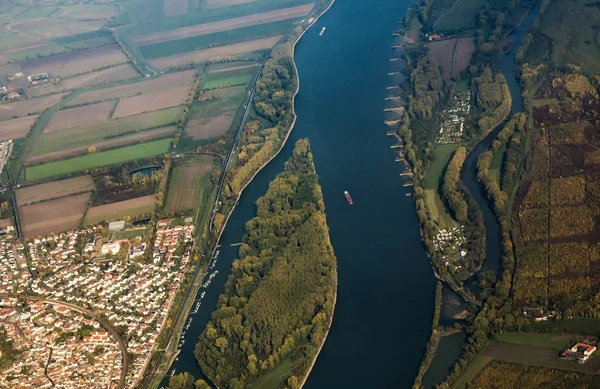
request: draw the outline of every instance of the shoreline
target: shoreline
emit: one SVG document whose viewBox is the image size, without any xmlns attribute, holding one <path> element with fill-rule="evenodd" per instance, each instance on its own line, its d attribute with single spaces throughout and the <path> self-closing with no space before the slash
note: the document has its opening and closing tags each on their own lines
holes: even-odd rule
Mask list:
<svg viewBox="0 0 600 389">
<path fill-rule="evenodd" d="M 292 109 L 293 119 L 280 146 L 273 156 L 268 159 L 250 178 L 246 184 L 240 189 L 235 202 L 231 209 L 227 215 L 220 231 L 211 255 L 213 255 L 218 245 L 229 220 L 239 201 L 245 189 L 264 168 L 274 159 L 279 155 L 285 146 L 296 124 L 297 116 L 295 109 L 295 100 L 300 88 L 300 79 L 299 74 L 295 60 L 295 52 L 296 46 L 305 33 L 310 30 L 313 25 L 332 7 L 336 0 L 332 0 L 328 6 L 322 12 L 317 15 L 307 28 L 302 31 L 295 39 L 292 45 L 292 50 L 291 57 L 294 68 L 295 76 L 297 80 L 297 86 L 292 98 Z M 332 311 L 330 315 L 329 325 L 323 340 L 314 356 L 310 366 L 304 375 L 298 389 L 302 389 L 312 370 L 329 334 L 333 320 L 337 298 L 337 282 L 336 284 Z M 328 237 L 329 246 L 331 246 L 329 235 Z"/>
</svg>

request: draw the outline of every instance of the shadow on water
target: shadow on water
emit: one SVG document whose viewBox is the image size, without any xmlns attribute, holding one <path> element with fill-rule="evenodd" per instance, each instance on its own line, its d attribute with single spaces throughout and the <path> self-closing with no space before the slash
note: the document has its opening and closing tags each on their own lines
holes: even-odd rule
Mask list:
<svg viewBox="0 0 600 389">
<path fill-rule="evenodd" d="M 465 335 L 462 333 L 457 333 L 452 335 L 441 337 L 436 354 L 436 355 L 429 368 L 423 378 L 422 384 L 425 389 L 433 389 L 438 384 L 442 382 L 451 371 L 456 361 L 462 353 L 465 342 Z"/>
</svg>

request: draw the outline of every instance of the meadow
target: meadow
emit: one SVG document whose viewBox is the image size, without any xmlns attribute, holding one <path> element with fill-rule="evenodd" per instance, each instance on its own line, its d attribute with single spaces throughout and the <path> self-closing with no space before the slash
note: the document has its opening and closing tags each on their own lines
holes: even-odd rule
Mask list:
<svg viewBox="0 0 600 389">
<path fill-rule="evenodd" d="M 247 85 L 258 70 L 258 65 L 240 69 L 233 69 L 229 70 L 225 69 L 220 69 L 216 72 L 211 71 L 203 77 L 200 86 L 201 89 L 211 89 L 239 85 Z"/>
<path fill-rule="evenodd" d="M 88 209 L 82 224 L 86 226 L 97 224 L 105 220 L 111 221 L 124 219 L 128 217 L 135 218 L 147 214 L 151 214 L 156 208 L 156 195 L 149 195 L 132 199 L 94 207 Z"/>
<path fill-rule="evenodd" d="M 441 7 L 435 9 L 435 15 L 437 18 L 433 26 L 436 31 L 450 31 L 468 29 L 476 27 L 476 18 L 479 11 L 485 4 L 485 0 L 453 0 L 443 3 Z"/>
<path fill-rule="evenodd" d="M 171 139 L 164 139 L 156 141 L 107 151 L 98 153 L 94 153 L 79 157 L 68 159 L 58 161 L 26 168 L 26 180 L 29 182 L 37 181 L 51 177 L 63 175 L 75 172 L 123 162 L 166 153 L 169 151 L 171 144 Z"/>
<path fill-rule="evenodd" d="M 173 170 L 169 185 L 169 188 L 165 205 L 165 211 L 169 212 L 176 211 L 191 211 L 207 204 L 208 197 L 213 187 L 211 176 L 214 166 L 213 157 L 204 155 L 198 157 L 177 166 Z"/>
<path fill-rule="evenodd" d="M 424 196 L 426 207 L 432 220 L 436 220 L 441 228 L 449 228 L 457 225 L 449 213 L 440 196 L 441 183 L 445 169 L 453 154 L 458 147 L 458 144 L 437 144 L 433 151 L 433 159 L 428 167 L 423 187 L 424 191 Z"/>
</svg>

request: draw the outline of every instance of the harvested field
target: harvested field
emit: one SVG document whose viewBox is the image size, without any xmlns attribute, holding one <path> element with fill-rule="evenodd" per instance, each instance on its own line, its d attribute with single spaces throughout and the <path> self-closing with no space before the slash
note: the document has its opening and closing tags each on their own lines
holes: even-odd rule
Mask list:
<svg viewBox="0 0 600 389">
<path fill-rule="evenodd" d="M 25 62 L 22 65 L 23 72 L 27 75 L 46 72 L 52 77 L 68 77 L 74 75 L 80 74 L 108 66 L 127 63 L 129 61 L 127 57 L 121 50 L 118 45 L 111 45 L 102 47 L 83 50 L 47 57 Z"/>
<path fill-rule="evenodd" d="M 168 109 L 102 122 L 80 127 L 76 127 L 50 133 L 44 133 L 34 147 L 30 155 L 35 156 L 84 146 L 88 147 L 94 145 L 98 142 L 113 140 L 122 135 L 130 135 L 145 129 L 155 128 L 174 124 L 179 121 L 183 109 L 180 106 Z"/>
<path fill-rule="evenodd" d="M 10 120 L 0 121 L 0 141 L 12 139 L 16 139 L 24 137 L 28 134 L 38 117 L 38 115 L 29 116 Z"/>
<path fill-rule="evenodd" d="M 73 105 L 83 104 L 111 99 L 130 97 L 140 94 L 154 94 L 163 91 L 182 87 L 186 87 L 190 88 L 194 81 L 197 71 L 195 70 L 174 73 L 170 73 L 159 78 L 123 85 L 84 92 L 75 98 L 71 103 Z"/>
<path fill-rule="evenodd" d="M 171 139 L 164 139 L 156 141 L 135 145 L 87 155 L 34 166 L 26 168 L 26 181 L 32 182 L 52 177 L 89 169 L 121 163 L 127 161 L 163 154 L 169 151 L 171 144 Z"/>
<path fill-rule="evenodd" d="M 74 178 L 25 187 L 16 190 L 16 194 L 17 204 L 19 207 L 35 203 L 46 200 L 54 199 L 81 193 L 93 191 L 95 188 L 93 181 L 90 175 L 87 175 Z"/>
<path fill-rule="evenodd" d="M 25 206 L 19 208 L 19 218 L 21 222 L 23 233 L 26 237 L 34 237 L 40 235 L 46 235 L 52 232 L 56 233 L 64 231 L 72 230 L 78 227 L 84 215 L 92 195 L 92 192 L 77 195 L 64 197 L 57 199 Z"/>
<path fill-rule="evenodd" d="M 230 71 L 246 69 L 255 67 L 259 65 L 258 63 L 249 63 L 251 64 L 237 66 L 227 67 L 212 67 L 212 65 L 209 69 L 209 74 L 216 74 Z"/>
<path fill-rule="evenodd" d="M 453 74 L 455 77 L 459 73 L 466 70 L 470 64 L 471 58 L 475 50 L 474 38 L 461 38 L 457 40 L 457 44 L 455 49 L 454 60 L 454 67 Z"/>
<path fill-rule="evenodd" d="M 282 9 L 234 18 L 208 23 L 149 34 L 132 38 L 132 39 L 138 46 L 142 46 L 185 38 L 219 32 L 245 27 L 300 17 L 304 16 L 312 9 L 314 4 L 308 4 L 299 6 Z"/>
<path fill-rule="evenodd" d="M 169 186 L 169 189 L 165 206 L 166 212 L 177 211 L 184 211 L 197 209 L 198 207 L 206 205 L 206 200 L 212 185 L 210 174 L 214 167 L 213 158 L 209 156 L 203 155 L 194 160 L 185 163 L 174 168 Z"/>
<path fill-rule="evenodd" d="M 106 84 L 113 82 L 125 80 L 138 77 L 139 75 L 135 69 L 131 64 L 124 64 L 100 71 L 62 80 L 60 84 L 45 84 L 33 87 L 27 90 L 27 94 L 32 97 L 34 97 L 46 94 L 72 90 L 76 88 L 83 88 L 95 85 Z"/>
<path fill-rule="evenodd" d="M 453 63 L 453 55 L 454 49 L 457 41 L 455 38 L 450 40 L 446 40 L 429 43 L 428 46 L 429 47 L 431 56 L 435 59 L 438 65 L 442 67 L 442 76 L 445 82 L 448 83 L 452 77 Z"/>
<path fill-rule="evenodd" d="M 191 89 L 190 85 L 178 88 L 164 91 L 156 93 L 130 97 L 120 100 L 113 114 L 113 118 L 117 118 L 122 117 L 169 108 L 185 104 Z"/>
<path fill-rule="evenodd" d="M 83 21 L 63 20 L 52 18 L 45 18 L 41 19 L 36 19 L 10 25 L 11 29 L 27 36 L 42 40 L 46 40 L 65 36 L 74 35 L 101 29 L 105 23 L 103 20 L 95 21 Z"/>
<path fill-rule="evenodd" d="M 202 62 L 221 57 L 227 57 L 264 50 L 271 49 L 284 35 L 279 35 L 271 37 L 259 39 L 223 46 L 181 54 L 171 56 L 152 60 L 149 61 L 152 66 L 159 68 L 167 68 L 170 66 L 178 66 Z"/>
<path fill-rule="evenodd" d="M 62 97 L 66 96 L 66 92 L 62 94 L 56 94 L 48 96 L 14 102 L 10 103 L 0 104 L 0 121 L 10 120 L 16 117 L 21 117 L 30 116 L 30 114 L 38 114 L 58 103 Z"/>
<path fill-rule="evenodd" d="M 89 208 L 84 221 L 84 225 L 93 225 L 104 220 L 112 221 L 113 220 L 123 219 L 129 216 L 133 218 L 144 214 L 153 212 L 156 206 L 156 196 L 153 195 L 146 196 L 137 198 Z"/>
<path fill-rule="evenodd" d="M 229 129 L 232 123 L 246 89 L 244 86 L 215 90 L 219 98 L 203 102 L 193 106 L 185 130 L 185 135 L 195 140 L 208 139 L 221 135 Z M 214 91 L 210 91 L 209 94 L 214 94 Z"/>
<path fill-rule="evenodd" d="M 114 101 L 95 104 L 57 111 L 52 117 L 45 128 L 43 133 L 50 133 L 70 128 L 98 123 L 108 120 L 110 113 L 115 105 Z"/>
<path fill-rule="evenodd" d="M 93 143 L 98 152 L 118 147 L 126 146 L 172 136 L 178 131 L 177 126 L 170 126 L 172 127 L 167 127 L 139 132 L 129 136 L 124 136 L 113 138 L 109 140 Z M 88 152 L 88 146 L 74 147 L 76 148 L 65 149 L 58 151 L 31 157 L 26 162 L 27 165 L 34 165 L 87 154 Z"/>
<path fill-rule="evenodd" d="M 234 5 L 242 4 L 252 2 L 257 0 L 207 0 L 206 4 L 205 9 L 213 9 L 226 7 Z"/>
<path fill-rule="evenodd" d="M 187 12 L 188 0 L 163 0 L 163 15 L 166 17 L 185 15 Z"/>
</svg>

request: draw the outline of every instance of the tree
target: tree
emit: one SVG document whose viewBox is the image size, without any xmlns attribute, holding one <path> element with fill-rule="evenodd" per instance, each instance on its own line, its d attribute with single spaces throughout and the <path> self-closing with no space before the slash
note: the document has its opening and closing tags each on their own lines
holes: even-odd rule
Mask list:
<svg viewBox="0 0 600 389">
<path fill-rule="evenodd" d="M 93 145 L 88 148 L 88 153 L 93 154 L 91 153 L 95 153 L 97 150 L 96 146 Z"/>
<path fill-rule="evenodd" d="M 170 377 L 169 380 L 169 385 L 166 389 L 194 389 L 193 385 L 194 377 L 190 373 L 186 372 Z"/>
</svg>

